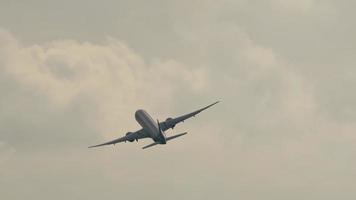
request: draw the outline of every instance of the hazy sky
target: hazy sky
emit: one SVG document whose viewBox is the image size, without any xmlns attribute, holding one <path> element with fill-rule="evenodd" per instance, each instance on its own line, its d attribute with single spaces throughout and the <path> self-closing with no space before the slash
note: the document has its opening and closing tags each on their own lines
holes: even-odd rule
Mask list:
<svg viewBox="0 0 356 200">
<path fill-rule="evenodd" d="M 100 1 L 74 0 L 50 1 L 0 0 L 0 200 L 31 200 L 166 199 L 181 200 L 185 199 L 306 200 L 356 199 L 356 27 L 355 0 L 288 0 L 158 1 Z M 177 126 L 170 134 L 188 131 L 188 135 L 167 144 L 142 151 L 141 147 L 152 142 L 148 140 L 88 150 L 87 146 L 113 139 L 140 128 L 134 119 L 135 109 L 144 108 L 155 118 L 162 120 L 192 111 L 217 100 L 222 102 L 195 118 Z"/>
</svg>

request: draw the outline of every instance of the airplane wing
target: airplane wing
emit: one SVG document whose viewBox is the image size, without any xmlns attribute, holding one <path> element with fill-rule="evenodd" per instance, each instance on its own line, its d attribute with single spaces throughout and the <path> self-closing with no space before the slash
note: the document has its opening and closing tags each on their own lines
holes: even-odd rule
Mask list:
<svg viewBox="0 0 356 200">
<path fill-rule="evenodd" d="M 114 140 L 104 143 L 88 147 L 89 148 L 97 147 L 102 146 L 109 145 L 113 145 L 117 143 L 129 141 L 132 142 L 132 141 L 148 137 L 148 134 L 142 129 L 139 130 L 135 132 L 129 132 L 124 136 Z"/>
<path fill-rule="evenodd" d="M 97 147 L 101 146 L 114 144 L 122 142 L 127 141 L 126 136 L 119 138 L 108 142 L 97 145 L 91 146 L 87 148 L 90 148 Z"/>
<path fill-rule="evenodd" d="M 166 121 L 160 123 L 161 130 L 164 131 L 165 131 L 171 128 L 173 129 L 177 123 L 183 122 L 188 119 L 192 117 L 194 117 L 201 112 L 207 109 L 220 102 L 221 101 L 218 101 L 214 103 L 205 107 L 195 111 L 188 114 L 183 115 L 175 118 L 170 118 L 166 119 Z"/>
</svg>

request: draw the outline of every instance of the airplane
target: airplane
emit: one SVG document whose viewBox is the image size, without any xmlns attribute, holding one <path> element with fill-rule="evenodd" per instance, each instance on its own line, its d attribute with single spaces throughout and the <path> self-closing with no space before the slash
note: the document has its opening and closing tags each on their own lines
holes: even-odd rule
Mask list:
<svg viewBox="0 0 356 200">
<path fill-rule="evenodd" d="M 195 116 L 201 112 L 220 102 L 218 101 L 205 107 L 190 113 L 174 118 L 168 118 L 163 122 L 159 122 L 158 119 L 156 123 L 153 119 L 145 110 L 140 109 L 135 112 L 135 117 L 136 121 L 140 124 L 142 128 L 135 132 L 127 132 L 125 136 L 108 142 L 97 145 L 91 146 L 89 148 L 97 147 L 101 146 L 110 145 L 114 145 L 121 142 L 128 142 L 126 141 L 132 142 L 136 140 L 138 142 L 139 139 L 150 138 L 154 141 L 153 143 L 143 147 L 142 150 L 159 144 L 162 145 L 167 143 L 167 141 L 180 137 L 187 134 L 187 132 L 181 133 L 173 136 L 167 137 L 165 131 L 169 129 L 173 129 L 178 123 L 183 122 L 188 119 Z"/>
</svg>

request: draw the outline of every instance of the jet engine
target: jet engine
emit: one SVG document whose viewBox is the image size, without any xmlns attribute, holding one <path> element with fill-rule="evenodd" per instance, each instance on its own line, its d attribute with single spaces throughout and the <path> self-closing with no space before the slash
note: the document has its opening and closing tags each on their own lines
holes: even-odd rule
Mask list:
<svg viewBox="0 0 356 200">
<path fill-rule="evenodd" d="M 174 129 L 175 125 L 172 124 L 172 118 L 167 118 L 165 122 L 164 121 L 164 125 L 165 127 Z"/>
<path fill-rule="evenodd" d="M 136 139 L 134 138 L 129 136 L 133 133 L 131 132 L 127 132 L 126 135 L 126 137 L 129 142 L 132 142 Z"/>
</svg>

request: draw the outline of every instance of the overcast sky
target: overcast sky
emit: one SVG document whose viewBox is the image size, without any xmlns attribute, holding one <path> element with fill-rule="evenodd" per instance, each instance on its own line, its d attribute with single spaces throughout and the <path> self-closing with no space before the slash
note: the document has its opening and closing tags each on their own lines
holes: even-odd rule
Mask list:
<svg viewBox="0 0 356 200">
<path fill-rule="evenodd" d="M 26 1 L 0 0 L 0 199 L 26 200 L 171 199 L 175 200 L 190 199 L 298 200 L 352 200 L 356 198 L 356 27 L 355 0 L 270 0 L 260 1 L 242 0 L 204 1 L 186 0 L 174 1 L 64 0 L 60 1 L 36 0 Z M 172 141 L 167 145 L 141 150 L 151 140 L 87 150 L 88 146 L 123 136 L 126 132 L 140 129 L 134 118 L 134 112 L 140 108 L 146 109 L 153 117 L 161 120 L 190 112 L 217 100 L 223 101 L 219 104 L 169 131 L 168 135 L 189 131 L 188 135 Z"/>
</svg>

